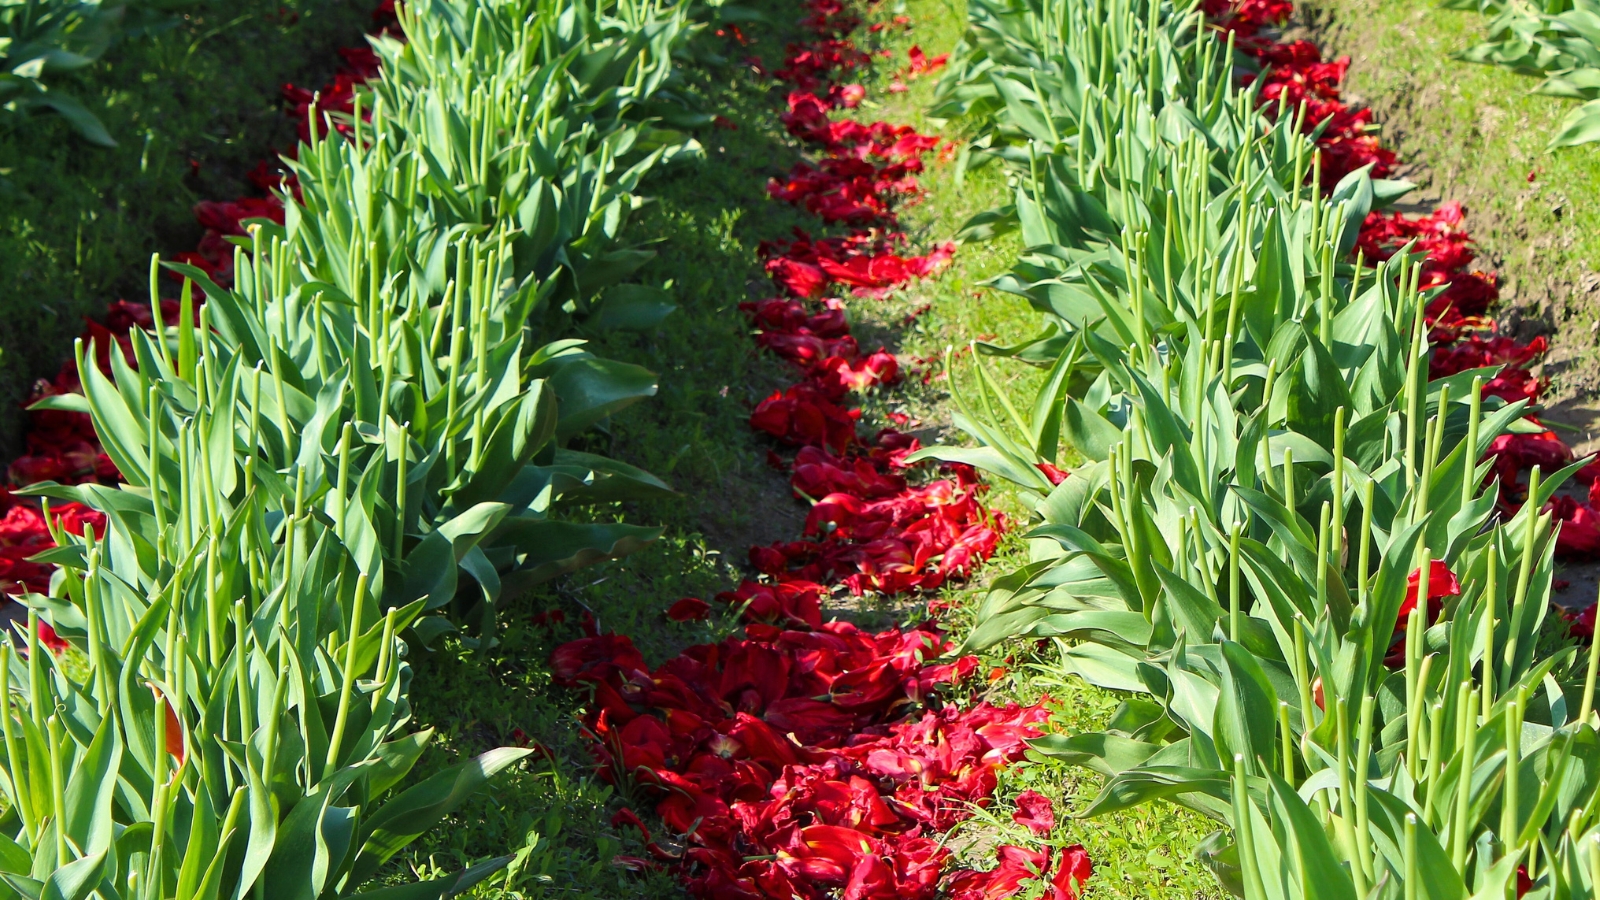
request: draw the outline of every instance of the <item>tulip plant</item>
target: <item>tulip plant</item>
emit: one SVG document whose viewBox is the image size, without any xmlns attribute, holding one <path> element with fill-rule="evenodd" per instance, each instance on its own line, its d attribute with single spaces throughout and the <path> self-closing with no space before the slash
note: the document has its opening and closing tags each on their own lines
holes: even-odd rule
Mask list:
<svg viewBox="0 0 1600 900">
<path fill-rule="evenodd" d="M 92 345 L 76 349 L 85 394 L 50 397 L 46 406 L 86 412 L 125 485 L 34 486 L 45 502 L 78 502 L 106 516 L 103 533 L 57 530 L 50 595 L 30 595 L 26 638 L 0 642 L 3 819 L 0 823 L 0 883 L 27 898 L 130 900 L 353 896 L 400 850 L 527 751 L 501 747 L 395 792 L 432 737 L 410 727 L 408 644 L 461 628 L 463 643 L 493 642 L 495 604 L 506 594 L 653 540 L 660 530 L 610 521 L 572 521 L 567 510 L 668 490 L 648 472 L 566 446 L 570 439 L 656 388 L 651 372 L 594 356 L 558 330 L 650 324 L 670 309 L 656 289 L 617 283 L 648 254 L 616 243 L 639 180 L 653 165 L 694 154 L 693 142 L 653 124 L 674 47 L 690 33 L 682 7 L 441 0 L 401 15 L 408 41 L 378 40 L 386 68 L 347 120 L 325 115 L 298 150 L 283 226 L 257 219 L 235 248 L 233 287 L 221 288 L 193 266 L 166 265 L 185 279 L 177 320 L 162 321 L 158 264 L 150 271 L 153 330 L 135 330 L 102 373 Z M 436 880 L 372 893 L 431 900 L 460 893 L 508 861 L 500 858 Z M 82 653 L 82 663 L 38 651 L 42 622 Z"/>
<path fill-rule="evenodd" d="M 1066 670 L 1129 695 L 1104 733 L 1043 738 L 1034 749 L 1097 770 L 1108 779 L 1086 816 L 1166 797 L 1230 825 L 1200 849 L 1226 889 L 1245 898 L 1504 896 L 1518 877 L 1548 897 L 1595 897 L 1600 744 L 1592 716 L 1595 660 L 1544 636 L 1554 541 L 1545 503 L 1577 467 L 1533 478 L 1520 509 L 1509 515 L 1482 459 L 1496 436 L 1523 428 L 1524 405 L 1483 396 L 1492 367 L 1427 381 L 1428 336 L 1417 254 L 1401 252 L 1374 269 L 1348 258 L 1367 212 L 1400 196 L 1408 186 L 1352 173 L 1327 194 L 1304 110 L 1259 108 L 1255 91 L 1235 84 L 1236 53 L 1193 12 L 1145 0 L 974 0 L 969 31 L 941 85 L 941 115 L 969 117 L 981 130 L 964 163 L 1007 165 L 1016 201 L 969 224 L 969 239 L 1020 229 L 1027 252 L 994 286 L 1024 297 L 1045 319 L 1039 335 L 1014 347 L 980 346 L 957 394 L 960 425 L 983 446 L 929 448 L 924 455 L 975 463 L 1018 484 L 1035 506 L 1030 563 L 995 582 L 966 645 L 976 649 L 1015 636 L 1055 638 Z M 1032 408 L 1020 411 L 988 375 L 982 356 L 1010 356 L 1048 370 Z M 1085 461 L 1064 478 L 1051 477 L 1064 443 Z"/>
</svg>

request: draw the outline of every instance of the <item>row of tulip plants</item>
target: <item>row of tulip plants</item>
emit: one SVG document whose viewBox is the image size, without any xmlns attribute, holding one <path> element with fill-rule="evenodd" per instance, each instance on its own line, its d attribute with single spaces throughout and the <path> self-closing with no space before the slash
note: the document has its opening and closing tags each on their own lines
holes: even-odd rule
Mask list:
<svg viewBox="0 0 1600 900">
<path fill-rule="evenodd" d="M 326 897 L 355 895 L 397 853 L 528 750 L 501 748 L 397 790 L 432 737 L 410 725 L 408 645 L 454 630 L 464 642 L 491 642 L 497 599 L 583 564 L 632 550 L 658 530 L 606 520 L 603 504 L 667 490 L 649 473 L 566 445 L 603 418 L 655 391 L 651 372 L 590 354 L 571 332 L 650 325 L 672 309 L 663 290 L 623 283 L 651 254 L 622 240 L 641 177 L 700 148 L 671 127 L 673 58 L 696 28 L 684 3 L 430 0 L 386 8 L 394 17 L 325 94 L 304 97 L 302 144 L 260 174 L 272 197 L 201 206 L 208 240 L 181 262 L 151 263 L 149 309 L 122 308 L 122 334 L 99 328 L 36 407 L 60 437 L 91 421 L 101 464 L 21 491 L 40 500 L 51 539 L 31 580 L 25 641 L 0 644 L 5 815 L 0 822 L 0 879 L 6 893 L 36 898 Z M 444 878 L 377 891 L 408 900 L 457 894 L 505 863 L 502 858 Z M 74 647 L 82 657 L 41 652 L 50 643 Z"/>
<path fill-rule="evenodd" d="M 1560 522 L 1546 506 L 1582 465 L 1535 467 L 1521 484 L 1518 464 L 1548 433 L 1530 414 L 1526 348 L 1497 337 L 1481 315 L 1493 295 L 1492 279 L 1466 272 L 1465 239 L 1439 240 L 1439 223 L 1459 221 L 1457 208 L 1417 221 L 1381 212 L 1410 186 L 1381 178 L 1393 163 L 1357 113 L 1336 100 L 1344 63 L 1325 63 L 1311 45 L 1273 43 L 1258 32 L 1288 15 L 1287 3 L 1176 5 L 1147 0 L 973 0 L 969 28 L 940 86 L 939 115 L 965 118 L 979 134 L 964 162 L 1005 165 L 1015 202 L 970 222 L 968 238 L 1019 230 L 1027 251 L 993 286 L 1025 298 L 1044 318 L 1040 334 L 1013 346 L 982 345 L 960 380 L 958 424 L 982 446 L 929 448 L 923 455 L 972 463 L 1018 484 L 1034 508 L 1028 564 L 998 580 L 983 602 L 968 650 L 1019 636 L 1056 639 L 1064 669 L 1128 695 L 1104 732 L 1034 740 L 1035 750 L 1095 770 L 1107 779 L 1085 816 L 1166 798 L 1225 824 L 1198 851 L 1229 892 L 1250 898 L 1595 896 L 1600 887 L 1600 741 L 1593 718 L 1596 652 L 1575 646 L 1549 606 Z M 1032 406 L 1011 402 L 982 358 L 1013 357 L 1047 372 Z M 1064 445 L 1084 460 L 1068 472 L 1056 467 Z M 1453 359 L 1480 361 L 1444 374 Z"/>
</svg>

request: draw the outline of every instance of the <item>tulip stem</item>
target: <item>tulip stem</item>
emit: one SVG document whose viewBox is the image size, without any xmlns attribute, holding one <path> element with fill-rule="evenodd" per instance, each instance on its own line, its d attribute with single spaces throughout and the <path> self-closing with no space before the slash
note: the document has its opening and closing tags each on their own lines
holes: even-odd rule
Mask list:
<svg viewBox="0 0 1600 900">
<path fill-rule="evenodd" d="M 1485 604 L 1482 632 L 1482 714 L 1486 719 L 1491 711 L 1494 699 L 1496 678 L 1494 656 L 1496 614 L 1499 606 L 1498 591 L 1498 543 L 1492 539 L 1485 550 L 1486 569 Z"/>
<path fill-rule="evenodd" d="M 1297 685 L 1301 707 L 1303 732 L 1310 732 L 1313 727 L 1315 717 L 1311 684 L 1312 679 L 1304 617 L 1297 614 L 1293 621 L 1293 634 Z"/>
<path fill-rule="evenodd" d="M 1346 408 L 1342 406 L 1335 410 L 1334 439 L 1334 459 L 1332 477 L 1332 506 L 1331 565 L 1342 572 L 1343 568 L 1345 501 L 1345 462 Z"/>
<path fill-rule="evenodd" d="M 1428 739 L 1424 819 L 1433 828 L 1435 820 L 1434 814 L 1438 783 L 1442 777 L 1444 765 L 1442 740 L 1443 736 L 1442 730 L 1445 713 L 1443 701 L 1435 701 L 1430 708 Z"/>
<path fill-rule="evenodd" d="M 1368 782 L 1370 773 L 1369 769 L 1372 750 L 1373 719 L 1375 702 L 1375 691 L 1363 691 L 1358 721 L 1357 757 L 1354 761 L 1357 767 L 1355 784 L 1356 792 L 1356 836 L 1362 865 L 1369 880 L 1376 880 L 1376 874 L 1371 841 L 1369 809 L 1370 790 Z"/>
<path fill-rule="evenodd" d="M 1464 462 L 1465 470 L 1462 481 L 1461 506 L 1463 510 L 1467 508 L 1478 486 L 1477 477 L 1479 454 L 1477 447 L 1479 433 L 1481 426 L 1482 396 L 1482 380 L 1480 376 L 1475 376 L 1472 382 L 1470 398 L 1468 431 L 1464 451 Z"/>
<path fill-rule="evenodd" d="M 360 573 L 357 577 L 352 603 L 350 631 L 347 640 L 342 682 L 335 723 L 330 739 L 323 775 L 324 779 L 330 778 L 336 770 L 343 737 L 347 725 L 350 703 L 356 677 L 355 664 L 361 636 L 361 629 L 368 578 L 367 573 Z"/>
<path fill-rule="evenodd" d="M 1477 717 L 1474 701 L 1474 691 L 1469 681 L 1463 681 L 1459 690 L 1457 707 L 1461 730 L 1460 749 L 1462 764 L 1456 792 L 1455 817 L 1451 835 L 1453 866 L 1457 872 L 1465 871 L 1469 846 L 1467 832 L 1470 824 L 1471 798 L 1471 786 L 1475 768 Z"/>
<path fill-rule="evenodd" d="M 1234 765 L 1233 805 L 1240 861 L 1246 881 L 1246 897 L 1252 900 L 1264 900 L 1267 896 L 1254 845 L 1251 813 L 1253 804 L 1249 797 L 1245 762 L 1243 754 L 1234 754 Z"/>
<path fill-rule="evenodd" d="M 1358 604 L 1365 605 L 1367 597 L 1370 567 L 1371 534 L 1373 523 L 1374 482 L 1369 478 L 1362 486 L 1362 501 L 1363 509 L 1358 556 L 1357 584 L 1358 588 Z"/>
<path fill-rule="evenodd" d="M 1576 721 L 1580 723 L 1587 723 L 1594 708 L 1597 669 L 1600 665 L 1600 634 L 1591 634 L 1588 655 L 1586 674 L 1579 715 Z"/>
<path fill-rule="evenodd" d="M 1525 707 L 1527 690 L 1525 685 L 1507 702 L 1504 721 L 1506 752 L 1500 832 L 1505 854 L 1514 851 L 1518 836 L 1520 815 L 1519 809 L 1522 714 Z"/>
<path fill-rule="evenodd" d="M 1523 614 L 1523 607 L 1529 587 L 1539 520 L 1538 495 L 1541 482 L 1541 471 L 1539 466 L 1534 466 L 1530 474 L 1529 487 L 1525 508 L 1528 516 L 1524 529 L 1514 603 L 1510 608 L 1508 618 L 1511 623 L 1508 634 L 1503 662 L 1505 667 L 1500 682 L 1509 688 L 1515 681 L 1515 670 L 1518 647 L 1517 625 Z"/>
<path fill-rule="evenodd" d="M 1417 833 L 1418 820 L 1416 814 L 1408 812 L 1404 818 L 1404 843 L 1403 860 L 1405 872 L 1403 883 L 1404 900 L 1419 900 L 1421 893 L 1421 885 L 1418 856 Z"/>
<path fill-rule="evenodd" d="M 1242 631 L 1242 607 L 1240 567 L 1240 526 L 1237 520 L 1230 525 L 1229 544 L 1230 551 L 1229 566 L 1230 639 L 1237 643 L 1240 639 Z"/>
<path fill-rule="evenodd" d="M 1289 706 L 1287 701 L 1280 700 L 1278 706 L 1278 716 L 1280 733 L 1283 775 L 1286 782 L 1293 785 L 1295 777 L 1294 752 L 1294 739 L 1291 726 Z"/>
</svg>

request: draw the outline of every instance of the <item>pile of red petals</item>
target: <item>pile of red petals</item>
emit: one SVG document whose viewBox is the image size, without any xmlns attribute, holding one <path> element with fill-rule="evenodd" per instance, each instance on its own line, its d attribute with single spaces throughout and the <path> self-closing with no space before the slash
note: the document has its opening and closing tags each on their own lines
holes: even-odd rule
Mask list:
<svg viewBox="0 0 1600 900">
<path fill-rule="evenodd" d="M 932 626 L 872 634 L 845 623 L 820 621 L 819 586 L 742 586 L 747 604 L 745 634 L 690 649 L 651 672 L 626 636 L 597 634 L 559 646 L 550 661 L 558 684 L 591 686 L 595 700 L 586 718 L 605 776 L 628 785 L 635 799 L 648 797 L 674 839 L 656 842 L 630 809 L 617 819 L 638 829 L 654 864 L 678 870 L 696 896 L 719 898 L 862 897 L 933 898 L 944 881 L 955 896 L 1005 897 L 1010 893 L 966 893 L 983 874 L 942 875 L 949 856 L 938 836 L 990 800 L 999 768 L 1020 759 L 1048 713 L 1041 707 L 933 706 L 935 687 L 969 678 L 978 666 L 972 656 L 939 666 L 925 663 L 951 647 Z M 1088 876 L 1088 859 L 1072 855 L 1071 872 L 1078 883 Z"/>
<path fill-rule="evenodd" d="M 1043 707 L 944 704 L 937 687 L 964 684 L 979 666 L 974 656 L 932 665 L 952 649 L 935 624 L 873 634 L 822 616 L 823 605 L 840 587 L 854 594 L 932 591 L 993 555 L 1005 522 L 978 502 L 983 490 L 971 466 L 944 466 L 943 477 L 921 477 L 904 459 L 921 447 L 916 437 L 889 428 L 864 437 L 850 395 L 897 384 L 901 363 L 887 350 L 861 351 L 836 288 L 874 299 L 947 267 L 955 247 L 945 243 L 920 256 L 908 253 L 894 210 L 918 196 L 923 157 L 940 143 L 903 126 L 831 119 L 836 110 L 856 107 L 866 94 L 861 85 L 833 83 L 871 60 L 848 39 L 861 22 L 836 0 L 806 0 L 810 43 L 793 45 L 775 76 L 793 86 L 782 121 L 791 133 L 818 150 L 818 158 L 769 183 L 769 193 L 849 231 L 821 239 L 797 230 L 790 241 L 764 243 L 759 251 L 779 296 L 742 305 L 760 346 L 795 365 L 801 379 L 757 404 L 750 425 L 796 451 L 791 461 L 769 450 L 769 461 L 788 472 L 795 497 L 812 504 L 801 539 L 749 550 L 756 578 L 714 598 L 740 610 L 744 635 L 689 649 L 652 672 L 627 637 L 597 633 L 557 648 L 551 662 L 558 683 L 589 686 L 595 697 L 584 719 L 605 774 L 654 807 L 672 840 L 654 840 L 634 812 L 624 809 L 616 823 L 637 830 L 650 856 L 620 859 L 629 868 L 666 867 L 681 875 L 694 895 L 709 898 L 956 898 L 1000 900 L 1043 878 L 1055 899 L 1075 898 L 1091 867 L 1082 847 L 1001 848 L 997 867 L 987 872 L 949 872 L 941 834 L 992 800 L 999 768 L 1018 760 L 1048 714 Z M 676 622 L 705 618 L 711 605 L 684 597 L 665 612 Z M 926 74 L 945 64 L 916 48 L 906 75 Z M 1028 822 L 1048 834 L 1054 814 L 1030 799 Z"/>
<path fill-rule="evenodd" d="M 1460 581 L 1444 561 L 1435 559 L 1430 562 L 1428 588 L 1426 602 L 1422 607 L 1423 627 L 1431 627 L 1442 613 L 1445 599 L 1462 593 Z M 1420 567 L 1408 575 L 1407 589 L 1404 600 L 1398 610 L 1394 630 L 1394 638 L 1384 660 L 1385 664 L 1392 669 L 1402 668 L 1405 663 L 1406 633 L 1410 624 L 1410 615 L 1419 608 L 1419 597 L 1421 593 L 1421 571 Z"/>
</svg>

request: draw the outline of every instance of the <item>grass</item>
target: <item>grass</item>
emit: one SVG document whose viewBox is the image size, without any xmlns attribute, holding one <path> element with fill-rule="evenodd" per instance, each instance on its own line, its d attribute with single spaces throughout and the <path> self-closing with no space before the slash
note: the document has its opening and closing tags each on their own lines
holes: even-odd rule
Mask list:
<svg viewBox="0 0 1600 900">
<path fill-rule="evenodd" d="M 1553 376 L 1557 407 L 1589 407 L 1600 381 L 1595 353 L 1600 315 L 1592 272 L 1600 266 L 1600 148 L 1591 145 L 1545 153 L 1545 145 L 1574 102 L 1530 93 L 1538 80 L 1503 69 L 1458 61 L 1451 56 L 1483 39 L 1485 19 L 1474 12 L 1445 10 L 1404 0 L 1311 0 L 1299 11 L 1327 55 L 1348 54 L 1353 58 L 1346 84 L 1347 94 L 1371 105 L 1383 127 L 1384 141 L 1415 167 L 1406 176 L 1422 184 L 1426 200 L 1463 200 L 1469 211 L 1467 226 L 1484 251 L 1485 267 L 1501 271 L 1506 324 L 1523 336 L 1550 333 L 1554 347 L 1545 372 Z M 1575 424 L 1590 428 L 1589 416 L 1573 409 Z"/>
<path fill-rule="evenodd" d="M 617 417 L 589 446 L 642 466 L 671 481 L 680 494 L 671 500 L 627 506 L 627 519 L 667 526 L 663 540 L 633 556 L 579 572 L 511 603 L 499 646 L 469 653 L 456 647 L 418 659 L 413 700 L 418 721 L 440 731 L 418 774 L 525 736 L 550 749 L 552 756 L 520 768 L 411 848 L 385 874 L 390 881 L 450 870 L 490 855 L 517 854 L 510 870 L 475 889 L 480 897 L 656 898 L 682 896 L 670 877 L 613 866 L 613 855 L 646 855 L 631 833 L 607 824 L 622 798 L 592 775 L 589 752 L 576 726 L 584 697 L 552 687 L 545 663 L 552 648 L 579 635 L 577 620 L 588 612 L 606 629 L 630 635 L 654 664 L 692 643 L 720 639 L 736 626 L 729 617 L 698 624 L 667 623 L 660 612 L 680 596 L 709 596 L 737 584 L 748 546 L 798 537 L 805 514 L 781 475 L 765 464 L 768 443 L 750 430 L 746 418 L 756 401 L 794 379 L 786 364 L 757 351 L 737 303 L 772 295 L 756 254 L 760 241 L 786 238 L 793 227 L 819 231 L 816 220 L 765 197 L 766 178 L 782 174 L 803 152 L 775 120 L 786 91 L 735 63 L 688 72 L 695 102 L 737 125 L 702 133 L 706 162 L 654 180 L 645 189 L 653 199 L 633 233 L 660 243 L 644 279 L 675 288 L 681 308 L 654 334 L 598 336 L 597 352 L 646 365 L 660 374 L 661 394 Z M 1098 777 L 1048 761 L 1016 766 L 1003 776 L 999 803 L 950 837 L 962 862 L 986 869 L 998 842 L 1021 838 L 1009 821 L 1009 798 L 1030 787 L 1057 799 L 1061 818 L 1054 843 L 1085 843 L 1098 864 L 1091 897 L 1185 898 L 1217 895 L 1213 880 L 1188 853 L 1212 825 L 1174 806 L 1151 806 L 1084 823 L 1064 814 L 1085 806 L 1098 789 Z M 1004 241 L 964 247 L 946 274 L 879 302 L 853 301 L 852 328 L 862 346 L 926 358 L 979 336 L 1013 338 L 1036 331 L 1035 315 L 1020 300 L 982 288 L 980 282 L 1004 270 L 1021 246 Z M 964 25 L 964 9 L 936 0 L 916 0 L 881 15 L 909 14 L 914 31 L 885 31 L 881 43 L 895 54 L 866 79 L 873 101 L 858 114 L 937 131 L 924 117 L 934 79 L 914 80 L 905 94 L 885 90 L 913 42 L 932 55 L 952 49 Z M 1105 724 L 1118 699 L 1055 671 L 1053 652 L 1022 644 L 997 648 L 988 662 L 1009 669 L 989 692 L 996 702 L 1054 700 L 1059 728 L 1077 731 Z M 1003 202 L 1007 188 L 994 168 L 955 184 L 952 165 L 930 165 L 921 202 L 906 211 L 904 225 L 918 251 L 953 235 L 967 216 Z M 882 427 L 891 411 L 908 414 L 925 443 L 956 439 L 940 366 L 935 361 L 900 389 L 866 400 L 863 428 Z M 747 28 L 756 43 L 725 51 L 733 60 L 753 52 L 772 65 L 788 38 L 793 6 L 767 4 L 768 23 Z M 922 604 L 872 602 L 834 611 L 872 628 L 921 618 Z M 1001 365 L 993 370 L 1020 398 L 1030 395 L 1039 375 L 1023 366 Z M 948 591 L 959 605 L 949 624 L 959 634 L 979 596 L 981 583 Z M 1025 558 L 1024 541 L 1012 534 L 987 572 L 1002 573 Z M 997 487 L 993 502 L 1015 516 L 1023 511 L 1017 500 Z M 558 609 L 567 621 L 549 628 L 532 619 Z"/>
<path fill-rule="evenodd" d="M 250 191 L 244 175 L 274 147 L 291 147 L 294 127 L 283 116 L 279 88 L 287 82 L 320 87 L 340 62 L 336 48 L 360 44 L 372 6 L 365 0 L 240 0 L 226 4 L 196 4 L 169 29 L 118 44 L 101 61 L 81 72 L 51 77 L 50 85 L 77 98 L 100 117 L 120 145 L 103 149 L 83 142 L 61 119 L 35 116 L 0 137 L 0 336 L 0 450 L 19 453 L 23 433 L 21 407 L 35 378 L 52 376 L 69 353 L 86 315 L 99 315 L 112 300 L 146 301 L 149 255 L 193 249 L 202 233 L 189 210 L 201 199 L 232 199 Z"/>
</svg>

